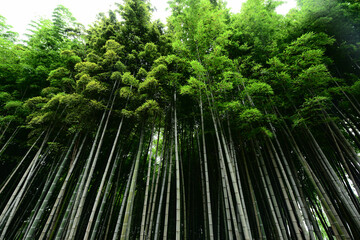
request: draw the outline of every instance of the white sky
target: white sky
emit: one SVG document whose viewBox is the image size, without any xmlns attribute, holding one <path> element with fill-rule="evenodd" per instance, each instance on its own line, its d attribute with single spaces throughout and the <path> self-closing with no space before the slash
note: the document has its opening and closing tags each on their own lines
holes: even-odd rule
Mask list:
<svg viewBox="0 0 360 240">
<path fill-rule="evenodd" d="M 103 12 L 108 12 L 109 9 L 115 9 L 114 2 L 120 2 L 121 0 L 75 0 L 0 0 L 3 1 L 0 5 L 0 14 L 6 18 L 6 23 L 14 27 L 12 30 L 21 34 L 25 33 L 31 20 L 35 20 L 39 17 L 50 18 L 53 10 L 57 5 L 61 4 L 68 8 L 73 15 L 78 21 L 86 26 L 94 22 L 98 13 Z M 166 23 L 166 17 L 170 15 L 170 12 L 165 10 L 167 7 L 167 0 L 150 0 L 152 5 L 156 7 L 157 11 L 153 13 L 153 19 L 161 19 L 162 22 Z M 242 3 L 247 0 L 227 0 L 228 4 L 227 6 L 234 12 L 239 12 Z M 289 1 L 278 8 L 278 13 L 285 14 L 292 8 L 296 6 L 295 0 L 286 0 Z"/>
</svg>

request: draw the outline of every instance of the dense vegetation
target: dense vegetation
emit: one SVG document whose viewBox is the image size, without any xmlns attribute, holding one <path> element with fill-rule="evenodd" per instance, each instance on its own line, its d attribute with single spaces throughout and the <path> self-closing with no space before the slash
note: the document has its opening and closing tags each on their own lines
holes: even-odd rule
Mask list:
<svg viewBox="0 0 360 240">
<path fill-rule="evenodd" d="M 232 14 L 221 0 L 172 0 L 168 2 L 172 12 L 166 26 L 159 21 L 151 21 L 151 7 L 147 0 L 126 0 L 114 10 L 98 16 L 98 20 L 88 29 L 83 28 L 65 7 L 59 6 L 54 10 L 52 19 L 40 19 L 31 23 L 27 41 L 21 45 L 4 18 L 0 18 L 0 239 L 280 239 L 360 239 L 360 13 L 360 2 L 356 0 L 298 0 L 299 9 L 293 9 L 285 16 L 275 13 L 279 2 L 270 0 L 248 0 L 237 14 Z"/>
</svg>

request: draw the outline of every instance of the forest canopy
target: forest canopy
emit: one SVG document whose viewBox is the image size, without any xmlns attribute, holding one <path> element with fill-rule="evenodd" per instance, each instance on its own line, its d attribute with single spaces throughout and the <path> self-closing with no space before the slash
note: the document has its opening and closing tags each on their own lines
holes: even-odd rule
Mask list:
<svg viewBox="0 0 360 240">
<path fill-rule="evenodd" d="M 0 14 L 0 239 L 203 239 L 360 239 L 360 2 L 356 0 L 297 0 L 298 7 L 284 16 L 277 13 L 276 8 L 283 3 L 275 0 L 246 0 L 239 13 L 231 13 L 223 0 L 168 0 L 171 14 L 166 23 L 151 19 L 154 7 L 146 0 L 125 0 L 107 13 L 99 13 L 97 20 L 85 29 L 65 6 L 59 5 L 53 10 L 51 19 L 38 19 L 31 22 L 26 41 L 22 42 Z"/>
</svg>

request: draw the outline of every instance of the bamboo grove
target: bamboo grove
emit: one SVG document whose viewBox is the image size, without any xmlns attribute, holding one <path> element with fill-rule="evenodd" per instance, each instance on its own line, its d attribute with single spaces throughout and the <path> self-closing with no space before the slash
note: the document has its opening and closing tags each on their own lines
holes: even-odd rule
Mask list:
<svg viewBox="0 0 360 240">
<path fill-rule="evenodd" d="M 52 19 L 42 19 L 31 22 L 26 42 L 20 44 L 16 35 L 0 15 L 0 239 L 289 239 L 360 239 L 360 44 L 360 2 L 353 0 L 303 0 L 285 16 L 277 14 L 276 9 L 280 3 L 275 1 L 247 0 L 238 14 L 231 13 L 224 2 L 203 0 L 169 0 L 171 12 L 166 24 L 151 20 L 152 6 L 146 0 L 124 0 L 115 10 L 99 14 L 97 21 L 86 30 L 65 7 L 59 6 L 54 10 Z"/>
</svg>

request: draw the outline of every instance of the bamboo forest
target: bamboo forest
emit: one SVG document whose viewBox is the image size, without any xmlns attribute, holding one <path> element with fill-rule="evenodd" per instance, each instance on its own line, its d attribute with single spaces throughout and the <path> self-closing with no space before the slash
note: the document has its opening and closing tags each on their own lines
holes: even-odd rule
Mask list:
<svg viewBox="0 0 360 240">
<path fill-rule="evenodd" d="M 141 239 L 172 239 L 176 240 L 209 239 L 290 239 L 360 239 L 360 0 L 297 0 L 297 7 L 282 15 L 275 10 L 283 3 L 275 0 L 246 0 L 238 13 L 232 13 L 223 0 L 168 0 L 169 16 L 165 23 L 153 18 L 156 8 L 147 0 L 124 0 L 107 12 L 98 14 L 96 20 L 86 28 L 79 23 L 67 7 L 58 4 L 49 18 L 38 18 L 29 23 L 25 40 L 21 40 L 4 17 L 0 16 L 0 240 L 25 239 Z"/>
</svg>

